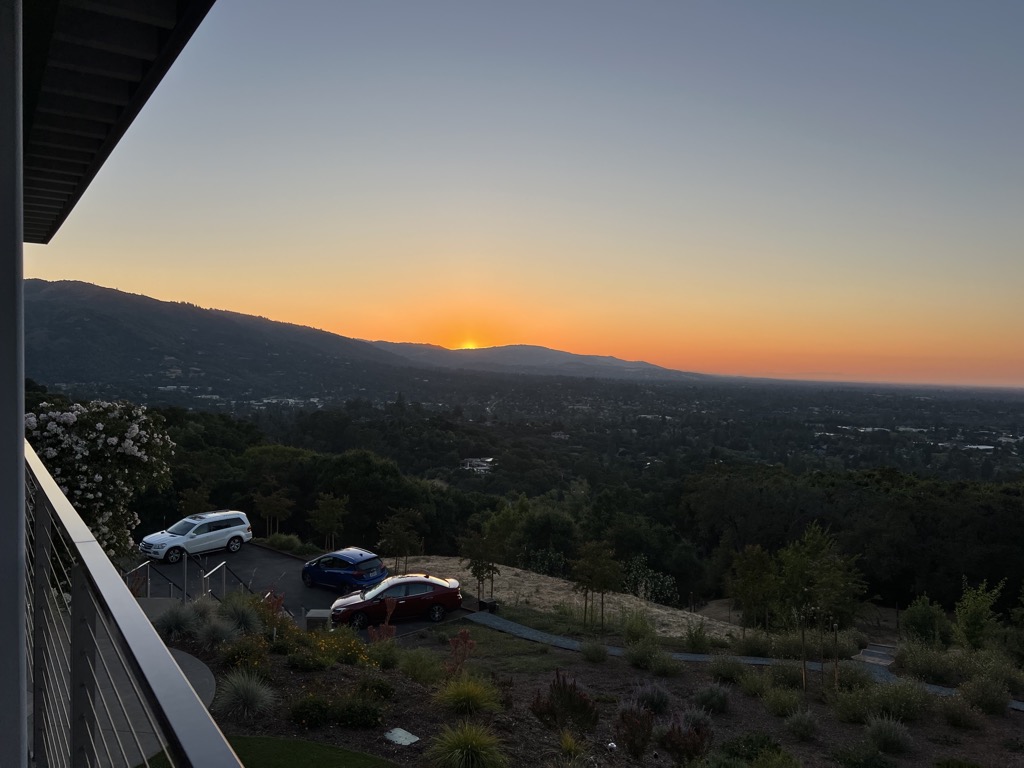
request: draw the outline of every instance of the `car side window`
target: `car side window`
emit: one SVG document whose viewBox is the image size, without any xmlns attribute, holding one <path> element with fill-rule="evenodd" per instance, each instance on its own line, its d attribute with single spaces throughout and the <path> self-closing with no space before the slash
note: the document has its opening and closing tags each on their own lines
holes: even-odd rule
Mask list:
<svg viewBox="0 0 1024 768">
<path fill-rule="evenodd" d="M 192 534 L 197 535 L 209 533 L 211 529 L 211 523 L 205 523 L 200 525 L 193 529 Z"/>
<path fill-rule="evenodd" d="M 319 566 L 326 569 L 339 567 L 339 564 L 336 558 L 330 557 L 323 557 L 319 562 Z"/>
<path fill-rule="evenodd" d="M 402 584 L 403 585 L 396 585 L 389 588 L 380 596 L 384 598 L 396 598 L 406 596 L 406 585 Z"/>
<path fill-rule="evenodd" d="M 407 595 L 409 596 L 420 595 L 432 592 L 432 585 L 424 583 L 413 583 L 408 585 L 408 590 Z"/>
</svg>

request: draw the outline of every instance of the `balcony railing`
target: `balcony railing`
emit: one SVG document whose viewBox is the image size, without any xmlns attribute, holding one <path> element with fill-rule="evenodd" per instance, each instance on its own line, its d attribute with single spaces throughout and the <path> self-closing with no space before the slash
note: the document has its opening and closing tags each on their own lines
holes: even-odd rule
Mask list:
<svg viewBox="0 0 1024 768">
<path fill-rule="evenodd" d="M 156 755 L 173 766 L 241 767 L 240 762 L 95 538 L 26 442 L 26 609 L 31 753 L 29 764 L 40 768 L 149 765 Z"/>
</svg>

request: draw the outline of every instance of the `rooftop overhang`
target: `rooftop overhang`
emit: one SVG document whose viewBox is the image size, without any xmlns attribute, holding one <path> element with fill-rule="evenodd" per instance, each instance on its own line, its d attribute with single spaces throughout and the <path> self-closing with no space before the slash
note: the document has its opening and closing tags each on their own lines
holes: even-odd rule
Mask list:
<svg viewBox="0 0 1024 768">
<path fill-rule="evenodd" d="M 24 4 L 23 51 L 24 161 L 24 242 L 46 244 L 53 237 L 208 12 L 215 0 L 32 0 Z"/>
</svg>

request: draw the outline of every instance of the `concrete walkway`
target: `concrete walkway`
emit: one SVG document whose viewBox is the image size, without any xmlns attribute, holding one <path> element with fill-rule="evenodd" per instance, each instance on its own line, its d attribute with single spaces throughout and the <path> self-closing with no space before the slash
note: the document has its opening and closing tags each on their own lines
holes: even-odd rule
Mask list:
<svg viewBox="0 0 1024 768">
<path fill-rule="evenodd" d="M 480 625 L 527 640 L 571 651 L 580 651 L 581 643 L 573 639 L 533 629 L 488 612 L 478 612 L 467 615 L 466 619 Z M 900 679 L 884 665 L 858 660 L 851 662 L 873 676 L 876 681 L 883 683 L 892 683 Z M 743 663 L 754 666 L 767 666 L 792 663 L 792 660 L 738 656 L 737 659 Z M 709 662 L 715 657 L 710 654 L 675 652 L 669 654 L 673 659 L 686 662 Z M 956 693 L 956 689 L 930 684 L 923 685 L 931 693 L 942 696 L 950 696 Z M 621 657 L 624 653 L 624 649 L 616 646 L 606 646 L 609 655 Z M 1011 709 L 1024 712 L 1024 702 L 1013 700 L 1009 705 Z M 821 665 L 817 662 L 808 661 L 807 666 L 810 671 L 821 671 Z"/>
</svg>

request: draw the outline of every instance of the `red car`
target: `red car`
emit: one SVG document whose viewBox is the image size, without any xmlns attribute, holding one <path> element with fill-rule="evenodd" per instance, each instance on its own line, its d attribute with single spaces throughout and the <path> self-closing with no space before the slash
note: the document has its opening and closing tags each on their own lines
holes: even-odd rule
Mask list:
<svg viewBox="0 0 1024 768">
<path fill-rule="evenodd" d="M 444 579 L 422 573 L 388 577 L 374 587 L 347 594 L 334 601 L 331 610 L 332 625 L 348 624 L 357 629 L 373 624 L 383 623 L 387 617 L 388 605 L 394 606 L 390 621 L 414 618 L 427 618 L 435 622 L 441 621 L 448 612 L 456 610 L 461 606 L 462 598 L 459 582 L 455 579 Z"/>
</svg>

